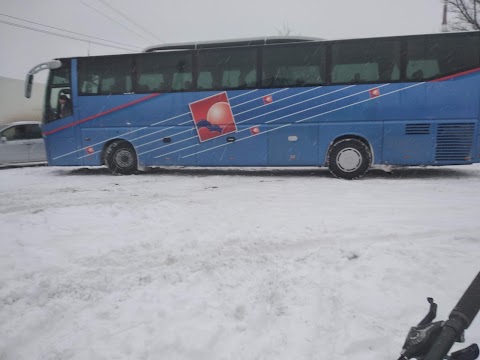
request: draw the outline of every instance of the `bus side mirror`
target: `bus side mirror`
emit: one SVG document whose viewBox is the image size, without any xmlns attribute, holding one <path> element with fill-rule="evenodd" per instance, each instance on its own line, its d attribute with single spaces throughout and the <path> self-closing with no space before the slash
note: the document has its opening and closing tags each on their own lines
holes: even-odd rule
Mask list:
<svg viewBox="0 0 480 360">
<path fill-rule="evenodd" d="M 33 83 L 33 74 L 27 74 L 27 76 L 25 86 L 25 94 L 24 94 L 26 98 L 30 98 L 31 96 L 32 89 Z"/>
<path fill-rule="evenodd" d="M 43 70 L 50 69 L 50 70 L 60 68 L 62 65 L 61 61 L 57 60 L 53 60 L 48 62 L 42 63 L 36 66 L 30 70 L 27 74 L 25 85 L 25 94 L 24 94 L 26 98 L 30 98 L 32 90 L 33 80 L 33 75 Z"/>
</svg>

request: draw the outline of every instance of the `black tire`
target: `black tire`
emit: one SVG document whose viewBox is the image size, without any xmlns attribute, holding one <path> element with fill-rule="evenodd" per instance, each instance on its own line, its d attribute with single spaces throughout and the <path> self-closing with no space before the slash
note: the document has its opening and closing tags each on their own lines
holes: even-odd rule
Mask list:
<svg viewBox="0 0 480 360">
<path fill-rule="evenodd" d="M 119 175 L 127 175 L 134 174 L 137 170 L 137 156 L 135 151 L 133 147 L 129 142 L 125 141 L 115 141 L 106 148 L 104 155 L 104 160 L 105 164 L 108 168 L 112 174 Z"/>
<path fill-rule="evenodd" d="M 366 174 L 371 165 L 372 158 L 370 150 L 363 142 L 357 139 L 347 138 L 335 142 L 330 148 L 327 155 L 327 165 L 330 171 L 335 177 L 350 180 L 357 179 Z"/>
</svg>

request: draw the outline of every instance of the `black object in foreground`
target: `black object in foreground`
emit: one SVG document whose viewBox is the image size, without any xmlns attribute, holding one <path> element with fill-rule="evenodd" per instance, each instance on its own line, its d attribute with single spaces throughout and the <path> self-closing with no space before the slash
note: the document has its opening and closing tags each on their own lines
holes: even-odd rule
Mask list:
<svg viewBox="0 0 480 360">
<path fill-rule="evenodd" d="M 480 271 L 450 314 L 447 321 L 432 322 L 436 315 L 437 304 L 435 304 L 432 298 L 427 298 L 430 305 L 430 309 L 427 315 L 418 325 L 411 328 L 408 334 L 399 359 L 397 360 L 406 360 L 414 358 L 424 360 L 441 360 L 445 359 L 458 360 L 473 360 L 477 358 L 479 354 L 479 350 L 478 345 L 474 344 L 462 350 L 453 353 L 447 357 L 448 352 L 455 342 L 463 342 L 463 332 L 468 328 L 479 311 L 480 307 Z"/>
</svg>

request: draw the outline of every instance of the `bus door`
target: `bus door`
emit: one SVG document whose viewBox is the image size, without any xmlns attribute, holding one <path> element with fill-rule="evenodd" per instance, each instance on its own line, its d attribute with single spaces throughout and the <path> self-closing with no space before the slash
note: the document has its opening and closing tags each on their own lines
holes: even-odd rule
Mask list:
<svg viewBox="0 0 480 360">
<path fill-rule="evenodd" d="M 65 88 L 61 87 L 59 88 L 54 88 L 50 89 L 49 99 L 47 101 L 45 112 L 45 122 L 47 123 L 58 120 L 63 119 L 72 120 L 73 116 L 73 101 L 71 96 L 71 92 L 70 88 Z"/>
<path fill-rule="evenodd" d="M 50 71 L 45 101 L 42 132 L 46 135 L 45 139 L 49 164 L 54 165 L 77 165 L 76 157 L 71 154 L 76 148 L 76 142 L 75 129 L 72 125 L 74 118 L 74 103 L 75 97 L 72 93 L 71 67 L 72 61 L 67 59 L 62 61 L 62 67 Z"/>
<path fill-rule="evenodd" d="M 319 165 L 318 124 L 296 124 L 290 126 L 280 127 L 276 130 L 269 132 L 268 137 L 268 164 L 272 166 L 292 166 L 315 165 Z"/>
</svg>

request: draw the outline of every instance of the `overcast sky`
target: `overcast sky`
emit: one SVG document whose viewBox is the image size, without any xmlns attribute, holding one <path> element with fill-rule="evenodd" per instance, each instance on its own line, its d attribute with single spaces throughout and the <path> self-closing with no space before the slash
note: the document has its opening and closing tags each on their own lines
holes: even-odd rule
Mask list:
<svg viewBox="0 0 480 360">
<path fill-rule="evenodd" d="M 59 37 L 5 24 L 6 22 L 57 33 L 63 33 L 54 29 L 41 27 L 33 22 L 113 41 L 135 47 L 140 50 L 147 46 L 164 42 L 180 42 L 279 35 L 281 29 L 287 27 L 296 35 L 319 37 L 329 39 L 397 35 L 439 32 L 441 23 L 442 11 L 442 0 L 235 0 L 79 0 L 0 0 L 0 76 L 22 78 L 36 64 L 58 57 L 63 57 L 123 53 L 128 51 Z M 63 32 L 68 36 L 80 38 L 81 35 Z M 29 20 L 29 23 L 11 17 Z M 125 19 L 119 13 L 126 15 L 129 20 Z M 126 47 L 122 45 L 108 43 L 115 46 Z"/>
</svg>

